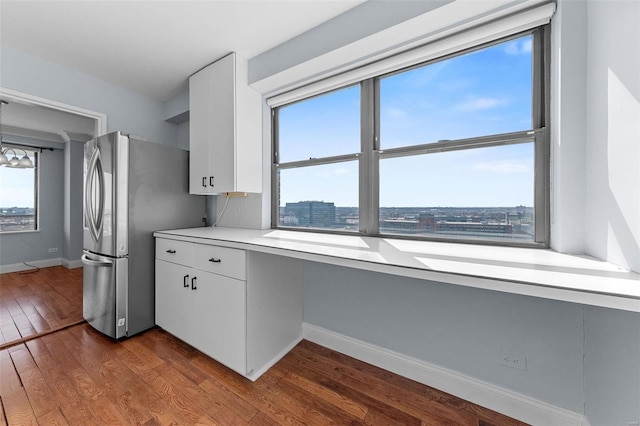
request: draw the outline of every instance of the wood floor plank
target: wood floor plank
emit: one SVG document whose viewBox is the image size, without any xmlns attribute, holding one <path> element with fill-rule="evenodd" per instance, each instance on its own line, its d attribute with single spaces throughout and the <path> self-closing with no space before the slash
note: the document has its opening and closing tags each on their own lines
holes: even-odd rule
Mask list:
<svg viewBox="0 0 640 426">
<path fill-rule="evenodd" d="M 161 376 L 158 376 L 150 385 L 173 410 L 186 422 L 192 424 L 218 424 L 211 418 L 201 413 L 196 406 L 195 406 L 175 389 L 174 386 Z"/>
<path fill-rule="evenodd" d="M 403 425 L 524 426 L 521 422 L 310 342 L 304 340 L 255 382 L 248 380 L 159 328 L 119 341 L 106 337 L 85 323 L 44 335 L 30 333 L 47 332 L 73 318 L 82 318 L 82 271 L 55 267 L 28 274 L 0 274 L 0 424 L 94 425 L 119 424 L 164 425 L 168 424 L 249 425 Z"/>
<path fill-rule="evenodd" d="M 25 271 L 4 274 L 0 274 L 0 341 L 0 345 L 6 347 L 17 341 L 22 341 L 26 339 L 82 320 L 82 268 L 68 270 L 61 266 L 43 268 L 35 272 Z"/>
<path fill-rule="evenodd" d="M 37 425 L 37 419 L 33 411 L 26 393 L 22 387 L 10 393 L 2 396 L 2 404 L 5 410 L 8 425 L 19 425 L 24 426 Z"/>
<path fill-rule="evenodd" d="M 45 415 L 38 417 L 37 420 L 40 425 L 55 426 L 64 426 L 69 424 L 59 409 L 51 411 Z"/>
<path fill-rule="evenodd" d="M 32 409 L 36 417 L 40 417 L 48 413 L 57 409 L 57 404 L 52 395 L 51 391 L 40 370 L 36 367 L 25 370 L 17 370 Z"/>
<path fill-rule="evenodd" d="M 50 355 L 50 354 L 42 353 L 35 360 L 59 406 L 61 412 L 70 424 L 82 424 L 92 419 L 93 415 L 87 400 L 80 395 L 68 376 L 57 361 Z"/>
</svg>

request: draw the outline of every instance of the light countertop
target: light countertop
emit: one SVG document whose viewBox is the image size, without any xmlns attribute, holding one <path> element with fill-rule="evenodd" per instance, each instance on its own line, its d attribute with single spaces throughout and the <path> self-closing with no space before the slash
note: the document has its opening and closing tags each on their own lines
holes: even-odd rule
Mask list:
<svg viewBox="0 0 640 426">
<path fill-rule="evenodd" d="M 228 247 L 273 254 L 330 264 L 440 282 L 505 292 L 619 309 L 640 312 L 640 274 L 624 270 L 610 263 L 586 256 L 561 254 L 547 249 L 521 248 L 436 242 L 278 230 L 262 230 L 216 227 L 204 227 L 155 232 L 153 236 Z"/>
</svg>

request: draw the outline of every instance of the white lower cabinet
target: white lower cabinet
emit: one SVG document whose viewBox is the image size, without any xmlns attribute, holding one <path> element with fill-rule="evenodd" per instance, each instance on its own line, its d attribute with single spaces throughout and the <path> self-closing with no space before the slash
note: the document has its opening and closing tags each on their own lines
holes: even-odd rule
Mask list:
<svg viewBox="0 0 640 426">
<path fill-rule="evenodd" d="M 246 252 L 242 250 L 162 238 L 156 238 L 156 324 L 165 330 L 223 364 L 248 378 L 255 380 L 301 340 L 301 324 L 302 320 L 301 291 L 302 274 L 300 262 L 266 254 Z"/>
<path fill-rule="evenodd" d="M 245 292 L 247 282 L 202 271 L 198 271 L 196 276 L 197 288 L 194 292 L 195 298 L 193 305 L 193 312 L 194 320 L 191 327 L 192 341 L 188 342 L 221 363 L 242 374 L 246 374 L 246 299 Z"/>
</svg>

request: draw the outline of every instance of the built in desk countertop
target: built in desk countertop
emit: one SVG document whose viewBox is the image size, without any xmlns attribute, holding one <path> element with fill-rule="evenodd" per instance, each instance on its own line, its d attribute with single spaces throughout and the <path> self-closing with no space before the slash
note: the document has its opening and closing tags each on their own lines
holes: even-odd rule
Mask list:
<svg viewBox="0 0 640 426">
<path fill-rule="evenodd" d="M 548 249 L 524 248 L 433 242 L 376 237 L 355 236 L 280 230 L 261 230 L 219 227 L 202 227 L 154 232 L 156 237 L 216 245 L 290 257 L 329 264 L 451 284 L 631 311 L 640 312 L 640 274 L 624 270 L 613 264 L 586 256 L 561 254 Z"/>
</svg>

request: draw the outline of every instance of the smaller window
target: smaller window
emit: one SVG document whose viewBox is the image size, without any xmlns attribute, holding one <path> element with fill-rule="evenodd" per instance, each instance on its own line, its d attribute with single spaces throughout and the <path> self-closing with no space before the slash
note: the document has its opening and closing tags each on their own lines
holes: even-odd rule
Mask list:
<svg viewBox="0 0 640 426">
<path fill-rule="evenodd" d="M 37 155 L 34 151 L 3 145 L 0 158 L 0 182 L 3 182 L 0 186 L 0 232 L 33 231 L 37 229 L 37 184 L 38 180 Z"/>
<path fill-rule="evenodd" d="M 360 85 L 356 85 L 324 94 L 279 108 L 278 117 L 279 126 L 278 131 L 279 156 L 278 161 L 281 163 L 341 155 L 360 152 Z"/>
</svg>

